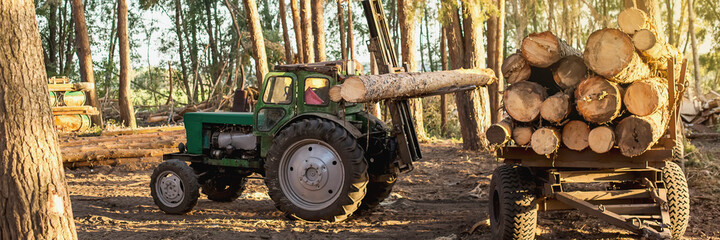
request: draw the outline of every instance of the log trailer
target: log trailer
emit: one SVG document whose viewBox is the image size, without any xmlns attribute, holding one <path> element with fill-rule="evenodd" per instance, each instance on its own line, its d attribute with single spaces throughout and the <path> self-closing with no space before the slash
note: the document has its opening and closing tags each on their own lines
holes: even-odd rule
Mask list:
<svg viewBox="0 0 720 240">
<path fill-rule="evenodd" d="M 253 112 L 188 113 L 184 114 L 187 144 L 180 144 L 178 153 L 164 155 L 164 161 L 152 173 L 150 187 L 155 204 L 163 211 L 170 214 L 185 214 L 196 205 L 201 192 L 213 201 L 230 202 L 239 197 L 249 176 L 254 173 L 262 175 L 276 207 L 292 219 L 342 221 L 359 208 L 370 209 L 388 197 L 399 174 L 413 170 L 412 162 L 422 158 L 406 98 L 386 99 L 392 118 L 392 130 L 383 122 L 367 112 L 364 103 L 334 102 L 329 99 L 329 89 L 358 72 L 358 62 L 351 60 L 305 64 L 278 65 L 265 76 L 258 101 Z M 381 73 L 406 72 L 406 68 L 399 65 L 390 37 L 386 17 L 380 0 L 364 0 L 363 4 L 370 31 L 369 51 L 375 56 Z M 440 94 L 472 88 L 477 86 L 463 86 L 432 93 Z"/>
<path fill-rule="evenodd" d="M 678 79 L 674 70 L 675 62 L 671 60 L 668 64 L 668 74 L 667 78 L 669 103 L 672 105 L 668 129 L 657 145 L 641 155 L 634 157 L 626 157 L 616 148 L 602 154 L 596 153 L 588 149 L 578 151 L 562 148 L 550 155 L 539 155 L 525 147 L 506 146 L 497 150 L 498 159 L 505 164 L 495 170 L 491 180 L 489 196 L 489 215 L 493 239 L 534 239 L 537 225 L 537 211 L 578 210 L 644 237 L 654 239 L 681 239 L 687 227 L 689 215 L 689 195 L 687 183 L 682 169 L 672 160 L 682 156 L 682 123 L 679 119 L 679 106 L 682 94 L 682 88 L 685 84 L 686 61 L 682 62 Z"/>
</svg>

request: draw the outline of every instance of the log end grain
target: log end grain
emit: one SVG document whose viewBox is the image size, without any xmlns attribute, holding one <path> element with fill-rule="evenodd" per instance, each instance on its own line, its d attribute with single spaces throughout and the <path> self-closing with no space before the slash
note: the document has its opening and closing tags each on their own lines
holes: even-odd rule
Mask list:
<svg viewBox="0 0 720 240">
<path fill-rule="evenodd" d="M 512 85 L 505 90 L 503 96 L 506 112 L 514 119 L 521 122 L 530 122 L 537 119 L 539 116 L 542 104 L 547 96 L 546 89 L 538 83 L 524 81 Z"/>
<path fill-rule="evenodd" d="M 573 120 L 568 122 L 563 128 L 562 133 L 562 140 L 565 145 L 570 149 L 578 151 L 581 151 L 588 147 L 588 140 L 590 131 L 590 127 L 585 122 L 577 120 Z"/>
<path fill-rule="evenodd" d="M 601 124 L 611 121 L 617 117 L 621 111 L 621 93 L 620 88 L 616 84 L 598 76 L 592 76 L 587 79 L 582 81 L 578 86 L 575 92 L 575 99 L 578 112 L 589 122 Z"/>
<path fill-rule="evenodd" d="M 521 47 L 522 56 L 533 66 L 545 68 L 548 67 L 562 58 L 559 39 L 550 31 L 538 33 L 533 33 L 522 40 Z"/>
<path fill-rule="evenodd" d="M 340 102 L 342 99 L 341 91 L 342 87 L 342 85 L 338 85 L 331 87 L 329 90 L 329 96 L 331 101 L 336 102 Z"/>
<path fill-rule="evenodd" d="M 542 155 L 548 155 L 553 153 L 557 151 L 560 145 L 561 139 L 561 135 L 556 129 L 544 127 L 537 130 L 532 134 L 531 141 L 531 147 L 537 154 Z"/>
<path fill-rule="evenodd" d="M 551 123 L 558 124 L 567 118 L 571 111 L 571 105 L 570 96 L 561 92 L 547 98 L 542 104 L 540 113 L 543 119 L 550 121 Z"/>
<path fill-rule="evenodd" d="M 568 89 L 576 87 L 587 75 L 587 68 L 583 58 L 578 56 L 572 55 L 573 56 L 568 56 L 561 59 L 556 68 L 553 69 L 553 78 L 557 85 L 564 89 Z"/>
<path fill-rule="evenodd" d="M 503 62 L 501 69 L 503 75 L 509 84 L 513 84 L 518 82 L 525 81 L 529 79 L 531 74 L 531 67 L 520 53 L 515 53 L 506 58 Z"/>
<path fill-rule="evenodd" d="M 504 120 L 492 125 L 487 129 L 486 133 L 486 137 L 488 141 L 491 145 L 501 145 L 505 144 L 509 139 L 510 141 L 513 132 L 512 125 L 512 120 L 508 118 L 504 119 Z"/>
<path fill-rule="evenodd" d="M 605 153 L 611 150 L 615 144 L 616 139 L 615 138 L 615 133 L 613 129 L 609 127 L 605 126 L 600 126 L 591 130 L 588 137 L 588 144 L 591 150 L 597 153 Z"/>
<path fill-rule="evenodd" d="M 666 86 L 663 79 L 659 78 L 648 79 L 634 82 L 627 88 L 624 95 L 623 102 L 630 113 L 640 116 L 647 116 L 659 110 L 666 105 L 668 98 Z"/>
<path fill-rule="evenodd" d="M 618 25 L 622 31 L 628 34 L 633 34 L 640 30 L 648 27 L 648 21 L 649 19 L 645 13 L 645 12 L 637 8 L 631 7 L 633 8 L 628 8 L 622 11 L 618 16 Z"/>
<path fill-rule="evenodd" d="M 647 116 L 631 116 L 620 121 L 616 127 L 615 132 L 617 139 L 617 144 L 621 152 L 625 156 L 632 157 L 640 155 L 650 148 L 657 142 L 664 132 L 669 118 L 667 115 L 667 109 L 663 108 L 662 110 Z"/>
<path fill-rule="evenodd" d="M 645 51 L 654 47 L 658 42 L 656 37 L 654 33 L 651 31 L 647 29 L 642 29 L 633 35 L 632 40 L 633 43 L 636 48 L 641 51 Z"/>
<path fill-rule="evenodd" d="M 363 81 L 357 78 L 347 78 L 340 89 L 340 91 L 342 98 L 349 102 L 357 102 L 365 97 L 367 91 L 365 85 Z"/>
<path fill-rule="evenodd" d="M 531 140 L 531 138 L 533 134 L 533 128 L 531 127 L 524 126 L 522 127 L 516 127 L 513 129 L 512 136 L 513 139 L 518 146 L 525 146 L 529 144 Z"/>
<path fill-rule="evenodd" d="M 588 38 L 585 51 L 583 56 L 587 67 L 603 77 L 610 78 L 615 76 L 624 70 L 633 59 L 633 55 L 636 55 L 634 46 L 630 37 L 623 32 L 617 29 L 606 28 L 593 32 Z"/>
</svg>

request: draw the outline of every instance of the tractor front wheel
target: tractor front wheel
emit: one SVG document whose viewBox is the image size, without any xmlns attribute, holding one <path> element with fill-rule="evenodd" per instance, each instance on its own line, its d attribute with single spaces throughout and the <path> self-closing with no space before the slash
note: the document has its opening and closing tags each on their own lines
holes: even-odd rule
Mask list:
<svg viewBox="0 0 720 240">
<path fill-rule="evenodd" d="M 365 195 L 368 181 L 367 164 L 365 160 L 363 151 L 354 138 L 343 128 L 333 122 L 316 119 L 309 119 L 294 123 L 280 132 L 275 138 L 272 146 L 268 153 L 265 168 L 266 173 L 265 182 L 269 190 L 270 195 L 278 209 L 286 213 L 289 217 L 313 221 L 325 220 L 330 221 L 342 221 L 358 209 L 361 201 Z"/>
<path fill-rule="evenodd" d="M 156 205 L 163 211 L 169 214 L 184 214 L 192 210 L 197 203 L 199 196 L 199 185 L 195 174 L 192 168 L 188 166 L 185 162 L 174 159 L 163 162 L 155 168 L 151 177 L 151 194 Z"/>
</svg>

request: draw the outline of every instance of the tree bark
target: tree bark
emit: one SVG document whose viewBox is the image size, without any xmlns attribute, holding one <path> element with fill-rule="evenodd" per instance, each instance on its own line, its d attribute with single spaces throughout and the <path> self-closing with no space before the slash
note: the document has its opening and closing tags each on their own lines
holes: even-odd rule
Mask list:
<svg viewBox="0 0 720 240">
<path fill-rule="evenodd" d="M 512 85 L 505 90 L 503 97 L 503 101 L 505 104 L 505 110 L 514 120 L 521 122 L 531 122 L 538 119 L 540 115 L 542 105 L 547 97 L 547 94 L 545 88 L 539 84 L 534 82 L 524 81 Z"/>
<path fill-rule="evenodd" d="M 446 34 L 445 27 L 441 27 L 441 39 L 440 45 L 441 63 L 443 71 L 449 70 L 449 65 L 447 53 L 447 39 Z M 441 129 L 441 135 L 446 137 L 447 133 L 447 103 L 446 94 L 440 95 L 440 113 L 441 121 L 440 125 Z"/>
<path fill-rule="evenodd" d="M 341 49 L 341 54 L 342 60 L 348 60 L 347 44 L 345 40 L 346 38 L 346 31 L 344 14 L 344 10 L 342 6 L 342 4 L 343 0 L 336 0 L 337 6 L 337 18 L 339 25 L 339 33 Z M 373 58 L 370 59 L 373 60 Z"/>
<path fill-rule="evenodd" d="M 49 6 L 48 29 L 49 33 L 48 46 L 48 60 L 46 64 L 46 68 L 47 72 L 53 73 L 57 72 L 57 37 L 58 28 L 57 24 L 58 18 L 57 14 L 58 8 L 58 3 L 53 1 L 47 2 Z"/>
<path fill-rule="evenodd" d="M 700 67 L 698 49 L 695 30 L 695 13 L 694 8 L 695 0 L 689 0 L 688 7 L 689 16 L 688 21 L 688 30 L 690 35 L 691 41 L 692 52 L 693 62 L 693 74 L 695 82 L 695 93 L 700 99 L 704 99 L 703 95 L 702 86 L 702 76 L 700 76 Z"/>
<path fill-rule="evenodd" d="M 548 155 L 554 153 L 559 149 L 561 141 L 561 136 L 560 132 L 556 129 L 548 127 L 543 127 L 533 132 L 530 143 L 531 147 L 537 154 L 542 155 Z"/>
<path fill-rule="evenodd" d="M 90 44 L 89 39 L 82 0 L 72 0 L 72 17 L 74 21 L 76 40 L 76 48 L 79 65 L 79 70 L 82 82 L 92 83 L 93 87 L 89 91 L 89 101 L 90 105 L 98 109 L 101 109 L 98 99 L 95 83 L 95 79 L 91 54 Z M 102 114 L 101 110 L 98 115 L 91 116 L 92 123 L 97 126 L 103 127 Z"/>
<path fill-rule="evenodd" d="M 462 69 L 458 70 L 433 72 L 424 73 L 420 72 L 401 73 L 377 75 L 354 76 L 346 79 L 341 86 L 341 95 L 344 100 L 350 102 L 367 102 L 399 97 L 412 97 L 437 91 L 453 87 L 459 87 L 471 85 L 478 86 L 483 86 L 491 83 L 495 81 L 494 73 L 489 69 Z"/>
<path fill-rule="evenodd" d="M 597 153 L 605 153 L 609 151 L 614 147 L 616 139 L 615 137 L 615 133 L 613 128 L 608 126 L 600 126 L 591 130 L 588 136 L 588 144 L 591 150 Z"/>
<path fill-rule="evenodd" d="M 206 30 L 208 34 L 208 39 L 211 51 L 211 57 L 210 57 L 212 65 L 211 70 L 212 76 L 211 74 L 211 79 L 216 79 L 219 75 L 219 70 L 217 69 L 219 60 L 217 59 L 220 57 L 216 42 L 215 36 L 213 33 L 213 27 L 212 20 L 214 16 L 211 11 L 211 5 L 210 0 L 204 0 L 204 3 L 207 23 L 206 24 Z"/>
<path fill-rule="evenodd" d="M 415 29 L 416 10 L 413 5 L 412 1 L 402 0 L 397 0 L 398 14 L 398 18 L 400 23 L 401 35 L 401 47 L 402 61 L 407 67 L 407 72 L 414 72 L 418 71 L 417 62 L 415 51 L 417 44 L 415 37 Z M 418 138 L 422 140 L 427 138 L 424 127 L 423 114 L 423 106 L 422 99 L 412 99 L 411 101 L 413 120 Z"/>
<path fill-rule="evenodd" d="M 268 67 L 267 58 L 264 41 L 264 38 L 262 34 L 257 7 L 255 0 L 243 0 L 249 30 L 253 48 L 253 56 L 255 60 L 256 70 L 256 76 L 259 88 L 261 87 L 263 82 L 264 77 L 268 72 Z"/>
<path fill-rule="evenodd" d="M 130 50 L 128 34 L 128 11 L 126 0 L 118 0 L 118 32 L 120 64 L 119 91 L 119 101 L 120 115 L 123 125 L 131 128 L 135 128 L 137 127 L 132 100 L 132 93 L 130 87 L 131 78 L 130 73 L 131 69 L 130 62 Z"/>
<path fill-rule="evenodd" d="M 315 52 L 315 62 L 322 62 L 326 61 L 326 47 L 325 34 L 324 11 L 324 4 L 325 0 L 311 0 L 312 8 L 311 10 L 312 14 L 312 32 L 314 36 L 314 40 L 315 46 L 314 50 Z"/>
<path fill-rule="evenodd" d="M 584 118 L 586 120 L 593 123 L 601 124 L 609 122 L 613 120 L 620 115 L 622 103 L 621 102 L 621 88 L 615 83 L 608 81 L 601 77 L 597 76 L 592 76 L 580 83 L 575 92 L 575 99 L 578 111 Z"/>
<path fill-rule="evenodd" d="M 577 151 L 581 151 L 589 146 L 589 139 L 590 129 L 587 123 L 577 120 L 572 120 L 565 124 L 562 131 L 562 140 L 564 145 L 573 150 Z"/>
<path fill-rule="evenodd" d="M 539 33 L 535 33 L 531 34 L 523 40 L 521 47 L 523 57 L 527 60 L 530 65 L 537 67 L 546 68 L 555 63 L 564 57 L 573 55 L 577 56 L 581 56 L 579 51 L 575 49 L 549 31 Z"/>
<path fill-rule="evenodd" d="M 589 36 L 584 54 L 585 64 L 596 73 L 612 81 L 619 83 L 631 83 L 636 80 L 644 79 L 650 76 L 650 69 L 641 59 L 637 53 L 630 37 L 623 32 L 617 29 L 609 29 L 605 28 L 594 32 Z"/>
<path fill-rule="evenodd" d="M 658 141 L 665 131 L 669 119 L 667 109 L 663 108 L 661 111 L 657 111 L 650 115 L 641 117 L 637 116 L 631 116 L 626 118 L 619 122 L 615 129 L 617 138 L 617 144 L 622 154 L 629 157 L 637 156 L 643 153 L 654 145 Z"/>
<path fill-rule="evenodd" d="M 350 59 L 353 60 L 355 59 L 355 53 L 354 36 L 354 32 L 353 13 L 352 8 L 353 0 L 348 0 L 348 39 L 348 43 Z"/>
<path fill-rule="evenodd" d="M 297 62 L 305 62 L 305 53 L 303 49 L 304 46 L 303 41 L 303 31 L 302 33 L 303 28 L 301 26 L 300 7 L 298 4 L 298 0 L 291 0 L 291 7 L 293 22 L 293 28 L 295 35 L 297 51 L 298 56 L 297 57 Z"/>
<path fill-rule="evenodd" d="M 312 27 L 312 23 L 311 16 L 312 18 L 311 7 L 311 0 L 300 0 L 300 11 L 302 34 L 302 39 L 304 55 L 304 63 L 310 63 L 314 62 L 315 58 L 314 47 L 315 43 L 313 37 Z"/>
<path fill-rule="evenodd" d="M 46 71 L 43 61 L 42 43 L 36 19 L 33 1 L 6 0 L 0 2 L 0 47 L 0 94 L 0 138 L 0 204 L 0 239 L 77 239 L 72 210 L 57 140 L 57 136 L 50 109 Z"/>
<path fill-rule="evenodd" d="M 290 40 L 289 35 L 287 24 L 286 13 L 285 0 L 279 0 L 279 7 L 282 29 L 284 43 L 285 61 L 286 65 L 287 64 L 293 63 L 293 54 L 292 45 Z"/>
</svg>

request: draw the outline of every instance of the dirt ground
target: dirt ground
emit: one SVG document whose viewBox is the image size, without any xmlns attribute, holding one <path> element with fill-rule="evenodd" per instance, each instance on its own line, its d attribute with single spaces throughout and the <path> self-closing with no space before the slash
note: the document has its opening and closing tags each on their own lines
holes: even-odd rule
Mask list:
<svg viewBox="0 0 720 240">
<path fill-rule="evenodd" d="M 390 198 L 374 211 L 357 214 L 347 221 L 336 223 L 318 223 L 288 220 L 274 206 L 261 179 L 251 179 L 241 198 L 231 203 L 214 203 L 201 196 L 198 204 L 190 214 L 179 216 L 163 214 L 154 204 L 150 194 L 149 183 L 153 165 L 148 164 L 127 166 L 86 168 L 66 171 L 78 234 L 81 239 L 308 239 L 489 239 L 489 229 L 487 217 L 487 190 L 492 172 L 498 164 L 490 154 L 461 151 L 460 144 L 447 141 L 440 141 L 422 145 L 424 159 L 415 164 L 415 170 L 401 177 Z M 720 168 L 713 164 L 707 165 L 695 163 L 689 170 L 691 191 L 692 217 L 686 236 L 690 239 L 720 239 L 720 204 L 717 200 L 720 193 L 717 181 L 720 175 Z M 540 214 L 537 233 L 539 239 L 635 239 L 634 235 L 577 212 L 565 211 Z M 698 143 L 697 151 L 717 150 L 720 157 L 720 148 L 715 147 L 716 142 Z M 711 153 L 706 161 L 717 161 Z M 473 226 L 477 226 L 473 233 L 469 233 Z"/>
</svg>

